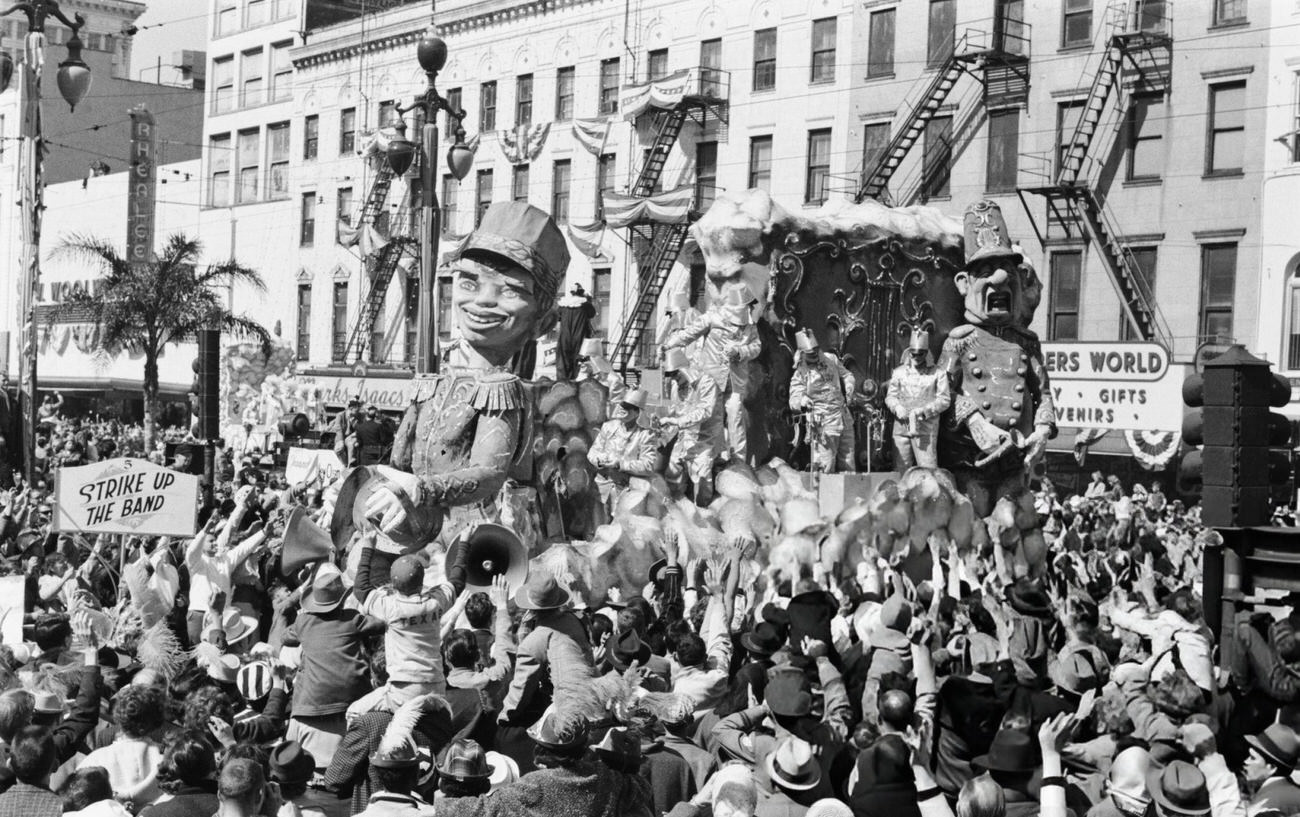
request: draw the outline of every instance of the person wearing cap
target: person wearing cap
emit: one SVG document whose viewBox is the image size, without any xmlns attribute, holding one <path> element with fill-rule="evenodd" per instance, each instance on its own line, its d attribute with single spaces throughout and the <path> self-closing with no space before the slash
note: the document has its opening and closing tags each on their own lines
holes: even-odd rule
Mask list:
<svg viewBox="0 0 1300 817">
<path fill-rule="evenodd" d="M 603 424 L 588 454 L 588 459 L 598 472 L 596 482 L 602 501 L 612 517 L 619 497 L 631 484 L 634 478 L 644 480 L 655 474 L 659 456 L 656 435 L 652 430 L 641 426 L 639 421 L 648 397 L 645 391 L 639 388 L 630 390 L 621 398 L 616 416 Z"/>
<path fill-rule="evenodd" d="M 678 491 L 685 493 L 687 477 L 693 485 L 693 492 L 697 505 L 706 506 L 713 496 L 713 464 L 722 445 L 723 423 L 722 394 L 715 378 L 694 369 L 679 348 L 666 353 L 662 366 L 663 375 L 673 386 L 673 400 L 669 413 L 659 419 L 659 426 L 666 436 L 676 433 L 665 476 Z"/>
<path fill-rule="evenodd" d="M 756 300 L 745 283 L 727 284 L 720 298 L 716 299 L 709 310 L 691 320 L 680 330 L 669 335 L 663 347 L 665 351 L 683 348 L 699 340 L 699 349 L 696 366 L 699 371 L 714 379 L 723 397 L 726 423 L 726 445 L 732 456 L 742 461 L 748 461 L 747 427 L 748 423 L 744 400 L 750 388 L 750 362 L 757 358 L 761 350 L 761 344 L 751 309 Z"/>
<path fill-rule="evenodd" d="M 289 694 L 284 669 L 276 666 L 274 661 L 257 660 L 241 665 L 236 674 L 235 685 L 244 707 L 235 713 L 232 727 L 236 739 L 261 744 L 270 744 L 283 735 L 288 719 Z"/>
<path fill-rule="evenodd" d="M 491 790 L 491 779 L 496 770 L 488 760 L 487 754 L 479 743 L 471 739 L 457 738 L 447 746 L 437 763 L 438 789 L 434 801 L 435 806 L 448 798 L 471 797 L 482 795 Z"/>
<path fill-rule="evenodd" d="M 329 425 L 329 429 L 334 435 L 333 450 L 344 465 L 349 467 L 356 464 L 354 460 L 356 449 L 355 426 L 360 421 L 362 404 L 358 397 L 353 397 L 348 399 L 345 409 L 337 413 Z"/>
<path fill-rule="evenodd" d="M 919 327 L 913 327 L 905 362 L 893 370 L 887 387 L 885 405 L 894 416 L 893 442 L 896 460 L 895 469 L 901 471 L 916 465 L 928 468 L 938 468 L 936 443 L 940 416 L 950 406 L 951 394 L 946 373 L 936 368 L 930 360 L 930 333 Z"/>
<path fill-rule="evenodd" d="M 453 259 L 452 314 L 462 339 L 457 360 L 440 375 L 421 382 L 417 398 L 407 410 L 393 444 L 392 467 L 415 475 L 418 485 L 412 492 L 387 480 L 370 495 L 364 511 L 388 536 L 403 529 L 413 510 L 423 538 L 443 532 L 444 541 L 451 541 L 462 529 L 483 519 L 482 503 L 495 498 L 532 447 L 532 412 L 521 376 L 531 376 L 537 339 L 548 332 L 556 320 L 555 301 L 570 259 L 562 232 L 550 215 L 524 202 L 498 202 L 491 205 Z"/>
<path fill-rule="evenodd" d="M 806 329 L 796 333 L 797 356 L 789 387 L 789 406 L 792 411 L 805 413 L 808 419 L 812 469 L 824 473 L 854 470 L 855 432 L 848 401 L 856 392 L 856 379 L 834 354 L 822 351 L 814 333 Z"/>
<path fill-rule="evenodd" d="M 954 283 L 963 300 L 965 323 L 951 330 L 944 343 L 938 367 L 947 374 L 952 390 L 951 421 L 943 422 L 940 445 L 945 466 L 952 470 L 960 488 L 970 496 L 978 516 L 986 516 L 1000 496 L 1014 493 L 1023 486 L 1026 473 L 1032 470 L 1057 432 L 1055 408 L 1039 340 L 1027 325 L 1041 293 L 1041 282 L 1010 241 L 1000 207 L 986 199 L 968 207 L 964 219 L 966 267 L 955 275 Z"/>
<path fill-rule="evenodd" d="M 284 803 L 279 813 L 283 817 L 332 817 L 341 803 L 336 797 L 311 786 L 315 773 L 316 763 L 312 755 L 294 741 L 284 741 L 271 748 L 268 759 L 269 779 L 278 786 L 281 799 Z"/>
<path fill-rule="evenodd" d="M 628 390 L 628 386 L 621 375 L 614 370 L 605 353 L 605 343 L 601 338 L 589 337 L 583 340 L 579 353 L 577 381 L 591 380 L 604 385 L 608 391 L 608 399 L 610 406 L 616 406 Z"/>
<path fill-rule="evenodd" d="M 204 617 L 218 593 L 229 599 L 233 591 L 233 575 L 237 568 L 267 546 L 267 533 L 259 527 L 253 530 L 237 545 L 230 547 L 229 543 L 245 513 L 253 500 L 251 491 L 237 505 L 234 514 L 221 526 L 221 518 L 214 513 L 207 523 L 185 548 L 185 563 L 190 578 L 188 618 L 190 644 L 197 644 L 201 639 Z"/>
<path fill-rule="evenodd" d="M 593 327 L 592 322 L 596 315 L 596 309 L 592 301 L 580 283 L 574 283 L 568 294 L 557 301 L 559 327 L 556 348 L 556 380 L 574 380 L 578 372 L 578 364 L 583 344 L 592 335 Z"/>
</svg>

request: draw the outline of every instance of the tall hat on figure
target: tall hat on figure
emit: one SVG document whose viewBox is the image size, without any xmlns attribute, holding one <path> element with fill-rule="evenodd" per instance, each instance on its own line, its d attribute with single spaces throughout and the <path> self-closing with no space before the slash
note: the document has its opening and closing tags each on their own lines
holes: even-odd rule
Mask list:
<svg viewBox="0 0 1300 817">
<path fill-rule="evenodd" d="M 579 358 L 588 358 L 594 371 L 600 374 L 604 374 L 612 371 L 612 366 L 605 356 L 604 343 L 602 338 L 589 337 L 582 341 L 579 352 Z"/>
<path fill-rule="evenodd" d="M 722 309 L 729 323 L 739 326 L 749 326 L 753 321 L 751 306 L 755 299 L 744 284 L 728 289 L 723 298 Z"/>
<path fill-rule="evenodd" d="M 796 331 L 795 338 L 797 351 L 802 352 L 812 352 L 817 351 L 820 347 L 819 343 L 815 335 L 808 329 Z"/>
<path fill-rule="evenodd" d="M 967 265 L 990 258 L 1007 258 L 1010 263 L 1018 265 L 1023 259 L 1020 253 L 1015 251 L 1010 240 L 1005 220 L 998 204 L 989 200 L 982 200 L 970 206 L 964 214 L 964 245 Z"/>
<path fill-rule="evenodd" d="M 666 353 L 662 367 L 662 371 L 666 374 L 670 374 L 679 371 L 685 370 L 689 368 L 689 361 L 684 351 L 680 349 L 672 349 Z"/>
</svg>

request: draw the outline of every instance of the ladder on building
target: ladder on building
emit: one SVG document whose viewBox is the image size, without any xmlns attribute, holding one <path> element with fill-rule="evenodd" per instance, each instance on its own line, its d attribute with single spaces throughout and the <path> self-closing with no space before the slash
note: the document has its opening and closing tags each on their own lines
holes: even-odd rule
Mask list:
<svg viewBox="0 0 1300 817">
<path fill-rule="evenodd" d="M 958 43 L 954 40 L 952 49 L 935 73 L 928 86 L 911 109 L 873 167 L 864 168 L 862 184 L 855 198 L 858 203 L 869 198 L 880 200 L 891 178 L 930 122 L 938 112 L 951 91 L 965 70 L 964 62 L 958 58 Z"/>
<path fill-rule="evenodd" d="M 677 140 L 688 114 L 686 106 L 679 106 L 670 110 L 657 112 L 655 123 L 656 135 L 636 180 L 631 189 L 631 195 L 639 197 L 650 197 L 658 185 L 668 156 Z"/>
<path fill-rule="evenodd" d="M 682 249 L 689 231 L 689 222 L 655 225 L 647 263 L 643 266 L 633 311 L 625 317 L 611 356 L 613 367 L 619 371 L 626 371 L 641 341 L 642 335 L 653 319 L 659 296 Z"/>
<path fill-rule="evenodd" d="M 374 224 L 386 205 L 389 191 L 395 174 L 388 161 L 379 163 L 375 178 L 371 185 L 358 222 L 358 226 L 368 223 Z"/>
<path fill-rule="evenodd" d="M 370 343 L 373 330 L 384 308 L 389 286 L 404 254 L 414 240 L 407 237 L 393 237 L 367 259 L 367 275 L 370 285 L 356 322 L 349 337 L 343 356 L 344 362 L 356 362 L 361 361 Z"/>
</svg>

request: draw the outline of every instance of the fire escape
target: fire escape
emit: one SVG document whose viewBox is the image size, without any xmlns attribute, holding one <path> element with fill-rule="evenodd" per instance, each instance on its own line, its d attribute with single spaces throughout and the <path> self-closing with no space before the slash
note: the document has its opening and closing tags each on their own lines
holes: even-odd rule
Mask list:
<svg viewBox="0 0 1300 817">
<path fill-rule="evenodd" d="M 646 328 L 652 324 L 660 294 L 683 248 L 691 225 L 701 215 L 693 210 L 685 220 L 673 223 L 651 222 L 633 225 L 630 229 L 643 239 L 647 249 L 639 255 L 636 293 L 630 309 L 624 314 L 610 358 L 616 370 L 626 372 L 641 346 Z M 651 129 L 655 134 L 630 192 L 635 197 L 650 197 L 656 192 L 668 157 L 688 119 L 693 120 L 703 130 L 711 115 L 722 122 L 727 121 L 727 100 L 729 96 L 729 75 L 725 71 L 701 66 L 694 72 L 692 93 L 688 93 L 673 108 L 655 110 Z"/>
<path fill-rule="evenodd" d="M 921 139 L 931 121 L 940 113 L 963 74 L 969 73 L 981 83 L 983 91 L 983 106 L 987 107 L 1024 102 L 1027 95 L 1029 79 L 1029 26 L 1018 20 L 998 16 L 985 28 L 967 28 L 960 37 L 954 36 L 944 54 L 935 60 L 934 75 L 924 75 L 903 103 L 901 120 L 897 123 L 890 141 L 875 160 L 864 165 L 855 201 L 860 202 L 869 198 L 889 204 L 888 185 L 917 141 Z"/>
<path fill-rule="evenodd" d="M 1112 98 L 1119 113 L 1123 111 L 1122 91 L 1167 91 L 1169 82 L 1172 47 L 1169 3 L 1146 0 L 1112 0 L 1107 9 L 1107 34 L 1097 62 L 1091 65 L 1089 90 L 1071 134 L 1062 140 L 1050 184 L 1017 191 L 1041 243 L 1058 227 L 1066 238 L 1082 237 L 1095 246 L 1117 292 L 1125 317 L 1138 338 L 1171 347 L 1172 335 L 1155 301 L 1148 281 L 1132 251 L 1122 238 L 1123 232 L 1098 191 L 1090 183 L 1089 167 L 1103 151 L 1097 142 L 1102 119 Z M 1046 202 L 1045 226 L 1041 228 L 1024 194 L 1040 195 Z"/>
<path fill-rule="evenodd" d="M 378 161 L 376 165 L 376 174 L 361 211 L 357 226 L 364 230 L 368 225 L 375 228 L 385 240 L 383 244 L 371 250 L 364 258 L 367 288 L 362 292 L 361 309 L 341 355 L 335 354 L 335 360 L 345 363 L 361 362 L 372 343 L 374 328 L 383 312 L 389 286 L 401 260 L 415 242 L 411 221 L 413 213 L 406 205 L 390 216 L 386 209 L 389 194 L 395 175 L 386 161 Z"/>
</svg>

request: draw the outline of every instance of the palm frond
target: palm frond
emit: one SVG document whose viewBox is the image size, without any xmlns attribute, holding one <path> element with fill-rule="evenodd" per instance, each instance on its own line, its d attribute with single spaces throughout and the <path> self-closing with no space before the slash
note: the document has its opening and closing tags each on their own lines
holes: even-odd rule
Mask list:
<svg viewBox="0 0 1300 817">
<path fill-rule="evenodd" d="M 221 285 L 240 283 L 259 291 L 266 291 L 266 282 L 259 272 L 232 259 L 220 263 L 210 265 L 195 274 L 195 283 L 201 286 Z"/>
</svg>

